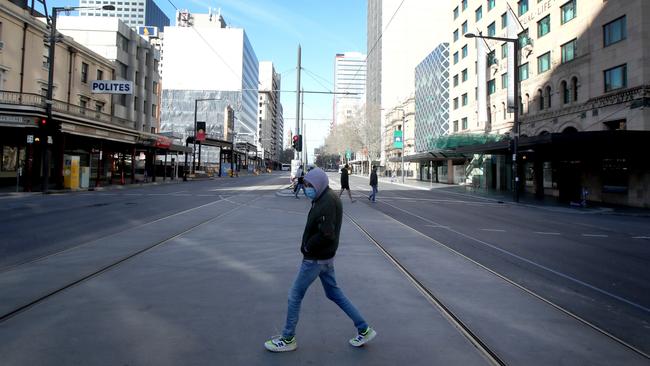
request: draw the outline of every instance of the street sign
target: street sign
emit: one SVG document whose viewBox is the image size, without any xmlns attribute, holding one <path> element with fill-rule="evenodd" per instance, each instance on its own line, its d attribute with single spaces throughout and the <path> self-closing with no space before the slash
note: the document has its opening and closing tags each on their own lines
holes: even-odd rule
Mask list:
<svg viewBox="0 0 650 366">
<path fill-rule="evenodd" d="M 30 144 L 34 142 L 34 135 L 27 135 L 27 143 Z"/>
<path fill-rule="evenodd" d="M 398 148 L 399 149 L 403 148 L 403 135 L 401 130 L 398 130 L 394 131 L 394 148 Z"/>
<path fill-rule="evenodd" d="M 346 159 L 349 160 L 351 159 L 351 155 L 352 153 L 351 149 L 348 148 L 346 151 Z"/>
<path fill-rule="evenodd" d="M 96 80 L 91 82 L 91 93 L 112 94 L 133 94 L 133 88 L 132 81 L 120 80 Z"/>
<path fill-rule="evenodd" d="M 158 38 L 158 27 L 152 26 L 137 26 L 137 31 L 139 35 L 144 36 L 151 38 Z"/>
</svg>

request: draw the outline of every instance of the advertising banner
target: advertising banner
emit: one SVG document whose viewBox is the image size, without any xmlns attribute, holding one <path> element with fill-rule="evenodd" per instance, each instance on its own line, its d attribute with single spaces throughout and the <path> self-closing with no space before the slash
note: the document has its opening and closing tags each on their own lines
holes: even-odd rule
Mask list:
<svg viewBox="0 0 650 366">
<path fill-rule="evenodd" d="M 403 148 L 403 134 L 402 130 L 395 130 L 394 133 L 394 148 L 398 148 L 399 149 Z"/>
</svg>

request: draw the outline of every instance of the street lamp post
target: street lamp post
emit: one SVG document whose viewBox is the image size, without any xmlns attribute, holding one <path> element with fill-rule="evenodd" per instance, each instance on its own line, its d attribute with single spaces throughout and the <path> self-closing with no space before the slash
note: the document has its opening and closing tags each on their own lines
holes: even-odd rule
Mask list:
<svg viewBox="0 0 650 366">
<path fill-rule="evenodd" d="M 519 82 L 519 39 L 517 38 L 494 37 L 488 36 L 476 35 L 472 33 L 466 33 L 463 37 L 470 38 L 477 38 L 494 40 L 512 43 L 514 52 L 513 55 L 507 55 L 514 58 L 514 83 L 513 88 L 514 94 L 513 111 L 514 115 L 513 128 L 513 152 L 512 159 L 513 181 L 513 198 L 514 202 L 519 202 L 519 180 L 518 157 L 518 149 L 520 129 L 519 122 L 520 105 L 519 96 L 519 91 L 520 87 Z"/>
<path fill-rule="evenodd" d="M 53 115 L 52 117 L 53 94 L 54 61 L 55 53 L 55 48 L 57 40 L 57 34 L 56 25 L 58 13 L 64 11 L 70 11 L 82 9 L 111 10 L 115 10 L 114 5 L 106 5 L 99 7 L 73 7 L 69 6 L 61 7 L 53 7 L 50 28 L 48 55 L 48 80 L 46 96 L 46 113 L 48 126 L 54 126 Z M 49 156 L 48 151 L 49 141 L 48 136 L 43 136 L 42 140 L 43 152 L 43 171 L 42 192 L 47 193 L 49 177 Z"/>
</svg>

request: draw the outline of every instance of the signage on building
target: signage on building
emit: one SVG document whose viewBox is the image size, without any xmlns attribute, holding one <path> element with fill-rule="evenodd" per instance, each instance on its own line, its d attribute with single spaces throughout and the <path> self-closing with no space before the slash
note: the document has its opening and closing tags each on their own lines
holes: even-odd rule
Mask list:
<svg viewBox="0 0 650 366">
<path fill-rule="evenodd" d="M 154 146 L 158 148 L 167 149 L 171 147 L 172 141 L 170 138 L 163 136 L 158 136 L 154 145 Z"/>
<path fill-rule="evenodd" d="M 101 94 L 133 94 L 133 82 L 124 80 L 96 80 L 91 82 L 91 92 Z"/>
<path fill-rule="evenodd" d="M 158 28 L 154 26 L 137 26 L 137 31 L 139 35 L 151 38 L 158 38 Z"/>
<path fill-rule="evenodd" d="M 233 142 L 234 140 L 234 120 L 235 118 L 234 114 L 234 110 L 230 106 L 226 106 L 224 113 L 224 138 L 226 141 Z"/>
<path fill-rule="evenodd" d="M 394 133 L 394 148 L 398 148 L 399 149 L 403 148 L 403 138 L 402 131 L 400 130 L 395 130 Z"/>
</svg>

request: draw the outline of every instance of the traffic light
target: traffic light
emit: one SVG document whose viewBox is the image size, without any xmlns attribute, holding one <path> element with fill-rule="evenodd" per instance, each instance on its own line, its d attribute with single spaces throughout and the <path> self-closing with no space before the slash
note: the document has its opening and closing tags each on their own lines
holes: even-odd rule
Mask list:
<svg viewBox="0 0 650 366">
<path fill-rule="evenodd" d="M 302 135 L 298 135 L 294 137 L 298 138 L 294 141 L 296 141 L 295 148 L 296 151 L 301 152 L 302 150 Z"/>
<path fill-rule="evenodd" d="M 294 135 L 292 138 L 292 147 L 295 151 L 297 148 L 297 144 L 299 137 L 298 135 Z"/>
<path fill-rule="evenodd" d="M 40 129 L 47 129 L 48 127 L 48 122 L 46 118 L 41 118 L 38 123 Z"/>
</svg>

